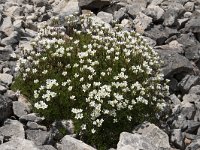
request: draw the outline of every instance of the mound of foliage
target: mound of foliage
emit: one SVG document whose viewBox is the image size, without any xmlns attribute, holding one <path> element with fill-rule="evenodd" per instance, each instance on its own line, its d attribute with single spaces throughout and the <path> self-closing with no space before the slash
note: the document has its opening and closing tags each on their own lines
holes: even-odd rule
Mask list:
<svg viewBox="0 0 200 150">
<path fill-rule="evenodd" d="M 168 87 L 164 82 L 163 75 L 160 70 L 160 62 L 157 54 L 141 37 L 141 36 L 133 31 L 124 31 L 119 25 L 115 25 L 115 27 L 111 28 L 102 23 L 95 22 L 91 16 L 84 15 L 80 16 L 70 16 L 61 21 L 65 26 L 60 26 L 60 20 L 54 18 L 51 24 L 44 24 L 40 26 L 40 30 L 34 44 L 34 51 L 23 51 L 23 58 L 20 58 L 16 68 L 19 71 L 12 88 L 19 91 L 26 96 L 32 105 L 33 111 L 38 113 L 50 122 L 55 120 L 68 119 L 73 121 L 77 137 L 87 143 L 99 149 L 107 149 L 111 147 L 115 147 L 119 137 L 119 134 L 123 131 L 131 131 L 135 126 L 144 121 L 156 122 L 158 119 L 158 115 L 165 105 L 164 98 L 168 92 Z"/>
</svg>

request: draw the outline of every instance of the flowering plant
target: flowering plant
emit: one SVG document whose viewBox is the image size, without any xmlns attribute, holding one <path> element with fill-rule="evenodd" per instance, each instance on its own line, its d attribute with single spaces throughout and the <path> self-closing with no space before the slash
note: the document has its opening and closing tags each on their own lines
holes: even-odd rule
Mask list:
<svg viewBox="0 0 200 150">
<path fill-rule="evenodd" d="M 21 93 L 28 97 L 33 107 L 33 110 L 44 116 L 46 120 L 53 121 L 56 119 L 70 119 L 74 121 L 75 131 L 80 139 L 100 149 L 105 149 L 112 145 L 112 143 L 116 144 L 119 134 L 123 131 L 131 131 L 134 126 L 146 120 L 151 121 L 156 121 L 156 116 L 162 109 L 165 105 L 164 97 L 168 92 L 168 88 L 163 81 L 163 75 L 160 70 L 159 59 L 157 54 L 141 37 L 141 36 L 133 31 L 125 31 L 118 25 L 112 28 L 100 23 L 94 21 L 91 16 L 82 16 L 78 17 L 73 15 L 64 19 L 65 27 L 59 26 L 59 20 L 54 18 L 53 25 L 42 24 L 35 42 L 35 46 L 34 50 L 30 52 L 24 51 L 24 58 L 20 58 L 16 69 L 20 71 L 12 87 L 21 91 Z"/>
</svg>

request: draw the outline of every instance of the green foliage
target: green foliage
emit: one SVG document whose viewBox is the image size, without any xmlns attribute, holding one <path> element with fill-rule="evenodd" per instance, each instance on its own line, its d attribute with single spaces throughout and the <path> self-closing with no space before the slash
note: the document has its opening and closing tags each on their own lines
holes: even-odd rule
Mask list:
<svg viewBox="0 0 200 150">
<path fill-rule="evenodd" d="M 146 43 L 139 35 L 133 31 L 132 32 L 124 31 L 117 25 L 113 29 L 109 28 L 104 24 L 94 22 L 91 17 L 85 16 L 75 17 L 77 16 L 71 16 L 65 19 L 65 28 L 58 26 L 60 20 L 53 20 L 54 26 L 43 25 L 40 30 L 35 42 L 35 50 L 31 52 L 23 51 L 24 58 L 20 58 L 18 63 L 19 75 L 12 86 L 13 90 L 20 90 L 29 100 L 32 105 L 34 111 L 45 117 L 47 121 L 52 121 L 62 119 L 71 119 L 74 124 L 77 137 L 89 144 L 99 149 L 106 149 L 116 146 L 119 136 L 122 131 L 131 131 L 135 126 L 144 121 L 156 122 L 159 119 L 155 117 L 162 109 L 165 105 L 164 97 L 168 92 L 168 88 L 163 82 L 163 76 L 160 72 L 159 59 L 156 52 L 150 47 Z"/>
</svg>

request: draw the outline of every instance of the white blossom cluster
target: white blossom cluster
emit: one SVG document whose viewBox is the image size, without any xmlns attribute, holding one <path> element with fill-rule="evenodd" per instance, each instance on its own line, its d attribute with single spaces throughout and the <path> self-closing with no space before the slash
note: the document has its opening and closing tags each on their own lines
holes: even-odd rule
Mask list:
<svg viewBox="0 0 200 150">
<path fill-rule="evenodd" d="M 49 109 L 49 103 L 63 100 L 66 105 L 62 108 L 69 108 L 75 119 L 79 123 L 82 131 L 87 130 L 94 133 L 101 127 L 107 117 L 111 117 L 114 124 L 123 118 L 121 112 L 127 110 L 131 113 L 124 114 L 128 121 L 132 121 L 134 114 L 135 105 L 154 107 L 161 109 L 165 106 L 164 96 L 168 93 L 168 86 L 162 84 L 164 79 L 159 69 L 160 62 L 157 53 L 150 47 L 146 43 L 141 36 L 133 31 L 122 31 L 118 25 L 113 29 L 105 27 L 103 24 L 92 22 L 91 19 L 81 16 L 80 18 L 72 21 L 72 23 L 76 23 L 81 22 L 81 29 L 73 29 L 73 34 L 66 36 L 64 27 L 54 27 L 43 25 L 36 39 L 37 50 L 29 53 L 29 56 L 19 60 L 17 67 L 22 73 L 22 77 L 25 82 L 30 81 L 34 86 L 33 94 L 35 101 L 34 107 L 39 110 L 44 110 Z M 70 17 L 73 18 L 71 15 L 68 19 L 67 24 L 70 24 Z M 32 65 L 27 66 L 28 63 Z"/>
</svg>

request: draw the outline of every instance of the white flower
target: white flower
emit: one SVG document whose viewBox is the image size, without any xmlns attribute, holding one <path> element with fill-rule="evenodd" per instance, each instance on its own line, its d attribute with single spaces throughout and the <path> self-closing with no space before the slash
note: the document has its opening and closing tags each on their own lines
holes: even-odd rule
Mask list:
<svg viewBox="0 0 200 150">
<path fill-rule="evenodd" d="M 37 79 L 35 80 L 34 81 L 35 84 L 39 82 L 39 80 Z"/>
<path fill-rule="evenodd" d="M 82 124 L 81 127 L 82 130 L 86 130 L 86 124 Z"/>
<path fill-rule="evenodd" d="M 61 75 L 66 76 L 67 74 L 67 72 L 65 71 L 61 73 L 63 74 Z"/>
<path fill-rule="evenodd" d="M 92 129 L 91 132 L 93 134 L 97 131 L 94 129 Z"/>
</svg>

